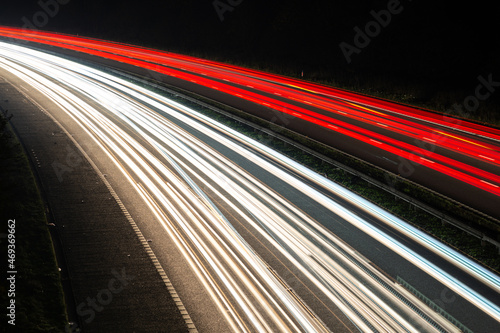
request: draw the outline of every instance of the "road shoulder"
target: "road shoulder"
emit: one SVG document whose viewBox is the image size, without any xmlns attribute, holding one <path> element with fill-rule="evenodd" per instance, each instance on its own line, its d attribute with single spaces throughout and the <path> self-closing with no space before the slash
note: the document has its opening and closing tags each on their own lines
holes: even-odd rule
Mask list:
<svg viewBox="0 0 500 333">
<path fill-rule="evenodd" d="M 149 331 L 187 332 L 188 328 L 177 305 L 170 295 L 169 288 L 155 266 L 133 227 L 123 208 L 110 192 L 104 181 L 66 133 L 44 111 L 27 99 L 25 95 L 5 81 L 0 83 L 2 107 L 15 116 L 11 121 L 27 152 L 39 181 L 43 195 L 59 236 L 67 267 L 67 271 L 71 284 L 75 307 L 72 312 L 77 314 L 73 320 L 84 332 L 118 331 L 122 332 Z"/>
</svg>

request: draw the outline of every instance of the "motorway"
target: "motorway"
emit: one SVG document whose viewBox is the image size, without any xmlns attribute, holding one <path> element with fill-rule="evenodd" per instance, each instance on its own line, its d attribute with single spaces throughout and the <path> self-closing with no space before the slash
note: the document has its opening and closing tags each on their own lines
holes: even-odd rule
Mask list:
<svg viewBox="0 0 500 333">
<path fill-rule="evenodd" d="M 143 227 L 150 231 L 154 252 L 162 252 L 162 242 L 173 243 L 182 255 L 173 259 L 186 262 L 190 270 L 172 276 L 172 281 L 183 280 L 194 289 L 204 291 L 217 316 L 212 318 L 204 314 L 208 303 L 183 299 L 194 320 L 209 332 L 215 320 L 228 331 L 296 332 L 361 331 L 393 332 L 450 331 L 496 331 L 500 321 L 500 278 L 455 251 L 437 242 L 354 194 L 255 141 L 164 96 L 98 70 L 41 52 L 1 42 L 0 68 L 43 94 L 65 112 L 56 115 L 61 124 L 70 123 L 79 125 L 80 132 L 74 135 L 89 137 L 104 158 L 95 163 L 110 164 L 118 171 L 110 180 L 120 196 L 120 187 L 135 193 L 129 205 L 146 209 L 155 216 Z M 471 169 L 463 178 L 472 182 L 477 173 Z M 480 190 L 495 195 L 494 188 L 488 185 Z M 483 175 L 493 182 L 498 180 L 484 170 Z M 433 304 L 440 307 L 437 312 L 429 307 Z"/>
<path fill-rule="evenodd" d="M 425 186 L 495 218 L 500 219 L 498 207 L 500 191 L 500 130 L 410 107 L 288 78 L 197 58 L 110 42 L 58 34 L 26 31 L 4 27 L 0 31 L 1 36 L 48 47 L 52 50 L 108 64 L 113 60 L 114 66 L 132 71 L 143 70 L 147 75 L 222 102 L 268 120 L 353 155 Z M 494 85 L 483 84 L 477 92 L 483 101 L 494 92 Z M 485 81 L 494 81 L 494 78 L 488 77 Z"/>
</svg>

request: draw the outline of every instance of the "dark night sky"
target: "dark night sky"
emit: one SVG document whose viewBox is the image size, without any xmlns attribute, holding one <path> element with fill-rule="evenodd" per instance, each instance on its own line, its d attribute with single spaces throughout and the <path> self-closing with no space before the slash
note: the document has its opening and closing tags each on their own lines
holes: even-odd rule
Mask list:
<svg viewBox="0 0 500 333">
<path fill-rule="evenodd" d="M 311 1 L 217 0 L 225 5 L 230 1 L 237 5 L 224 13 L 224 21 L 220 20 L 212 0 L 156 1 L 147 0 L 135 1 L 61 0 L 56 16 L 49 18 L 41 29 L 78 34 L 138 44 L 225 60 L 252 62 L 283 70 L 290 74 L 297 73 L 304 69 L 307 74 L 324 79 L 334 79 L 343 83 L 384 80 L 397 83 L 427 85 L 429 90 L 461 89 L 472 92 L 477 83 L 477 76 L 491 73 L 500 80 L 499 41 L 500 21 L 493 2 L 454 2 L 453 7 L 440 1 L 400 0 L 400 13 L 391 15 L 391 22 L 372 38 L 368 45 L 352 56 L 352 62 L 348 64 L 339 46 L 342 41 L 354 45 L 355 25 L 363 29 L 373 18 L 369 12 L 383 10 L 396 0 L 350 1 Z M 24 1 L 10 1 L 2 6 L 0 13 L 0 25 L 23 26 L 23 17 L 33 22 L 33 17 L 43 9 L 36 0 Z M 44 3 L 50 3 L 58 0 L 40 0 Z"/>
</svg>

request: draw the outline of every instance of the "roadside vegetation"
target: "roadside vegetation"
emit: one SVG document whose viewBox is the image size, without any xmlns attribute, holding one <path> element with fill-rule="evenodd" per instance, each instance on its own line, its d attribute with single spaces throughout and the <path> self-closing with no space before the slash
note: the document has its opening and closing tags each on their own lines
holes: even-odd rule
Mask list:
<svg viewBox="0 0 500 333">
<path fill-rule="evenodd" d="M 7 264 L 7 220 L 15 220 L 15 268 L 17 272 L 15 282 L 15 297 L 8 297 L 9 287 L 4 277 L 0 286 L 0 298 L 4 314 L 0 326 L 2 332 L 64 332 L 67 319 L 60 274 L 56 261 L 53 245 L 48 229 L 44 206 L 25 152 L 9 126 L 5 117 L 0 114 L 0 214 L 2 218 L 0 244 L 3 261 Z M 8 324 L 5 312 L 10 299 L 15 299 L 15 326 Z"/>
<path fill-rule="evenodd" d="M 451 225 L 444 225 L 440 219 L 408 203 L 352 174 L 346 172 L 280 140 L 239 122 L 209 110 L 205 109 L 201 111 L 213 117 L 219 121 L 251 137 L 262 142 L 278 151 L 360 195 L 413 225 L 468 255 L 493 270 L 500 271 L 500 258 L 499 251 L 495 246 L 484 242 Z M 416 199 L 432 206 L 447 214 L 455 217 L 476 229 L 484 232 L 495 239 L 499 233 L 500 227 L 493 222 L 468 210 L 411 183 L 399 179 L 393 181 L 395 188 L 402 192 L 410 195 Z M 385 182 L 384 173 L 368 164 L 306 138 L 290 131 L 274 128 L 277 132 L 322 154 L 382 182 Z M 265 128 L 275 126 L 253 118 L 254 122 Z M 192 105 L 195 109 L 200 110 L 200 106 Z"/>
<path fill-rule="evenodd" d="M 413 81 L 394 77 L 383 77 L 373 74 L 365 73 L 361 74 L 353 73 L 347 73 L 341 70 L 321 71 L 314 67 L 303 70 L 293 70 L 291 65 L 269 62 L 258 61 L 242 58 L 232 58 L 217 56 L 204 52 L 195 52 L 185 53 L 186 54 L 197 57 L 277 74 L 327 86 L 337 89 L 341 89 L 416 107 L 426 109 L 427 111 L 476 122 L 490 126 L 500 127 L 500 92 L 494 92 L 491 97 L 481 102 L 477 109 L 473 112 L 458 112 L 454 105 L 463 103 L 464 98 L 474 93 L 475 83 L 471 79 L 471 86 L 458 88 L 447 88 L 428 81 L 421 82 L 417 80 Z"/>
<path fill-rule="evenodd" d="M 458 228 L 448 224 L 444 224 L 440 219 L 384 190 L 377 187 L 362 179 L 320 159 L 280 139 L 262 132 L 258 128 L 269 129 L 326 157 L 339 162 L 378 181 L 387 183 L 388 176 L 394 188 L 448 215 L 456 218 L 469 226 L 481 231 L 493 239 L 497 239 L 500 234 L 500 226 L 494 221 L 467 209 L 460 205 L 401 178 L 393 175 L 360 160 L 327 146 L 309 139 L 299 134 L 282 128 L 249 114 L 176 88 L 168 86 L 168 89 L 179 91 L 181 94 L 195 98 L 213 106 L 223 112 L 217 112 L 177 95 L 168 97 L 205 114 L 232 128 L 268 145 L 280 152 L 356 193 L 461 252 L 494 271 L 500 272 L 500 257 L 499 250 L 492 244 L 483 242 Z M 238 118 L 255 124 L 250 126 L 241 122 Z M 156 92 L 166 95 L 165 91 L 157 88 Z"/>
</svg>

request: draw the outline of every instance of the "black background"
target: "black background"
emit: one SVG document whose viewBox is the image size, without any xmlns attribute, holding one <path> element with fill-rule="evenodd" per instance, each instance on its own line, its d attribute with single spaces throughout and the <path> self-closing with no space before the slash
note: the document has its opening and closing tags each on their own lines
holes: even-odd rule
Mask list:
<svg viewBox="0 0 500 333">
<path fill-rule="evenodd" d="M 376 93 L 377 89 L 415 95 L 415 103 L 449 105 L 462 102 L 463 98 L 473 93 L 478 82 L 477 77 L 492 75 L 494 81 L 500 81 L 499 40 L 500 15 L 495 2 L 454 2 L 407 0 L 400 0 L 401 13 L 393 15 L 388 26 L 383 28 L 359 54 L 353 54 L 351 64 L 347 62 L 339 46 L 342 41 L 353 45 L 355 25 L 363 29 L 368 22 L 374 20 L 369 11 L 385 10 L 390 1 L 307 1 L 291 0 L 283 1 L 243 0 L 230 11 L 226 11 L 222 22 L 211 0 L 159 1 L 120 1 L 70 0 L 67 4 L 59 5 L 58 13 L 39 29 L 50 30 L 126 42 L 267 69 L 293 76 L 299 76 L 304 71 L 304 78 L 329 81 L 342 86 Z M 23 26 L 23 17 L 31 21 L 38 11 L 43 10 L 37 0 L 25 1 L 9 1 L 0 8 L 0 25 Z M 485 104 L 497 103 L 500 98 L 498 90 Z M 229 0 L 219 0 L 225 4 Z M 41 1 L 49 3 L 55 0 Z"/>
</svg>

